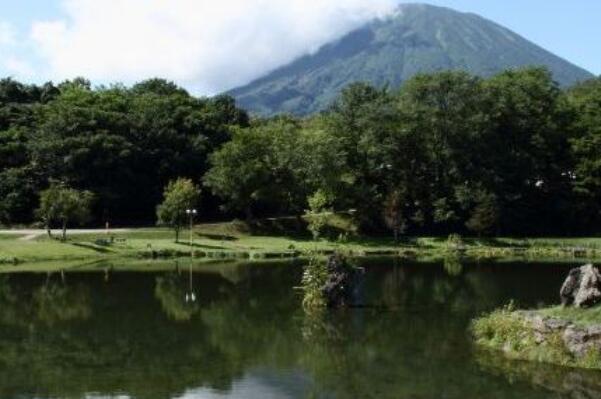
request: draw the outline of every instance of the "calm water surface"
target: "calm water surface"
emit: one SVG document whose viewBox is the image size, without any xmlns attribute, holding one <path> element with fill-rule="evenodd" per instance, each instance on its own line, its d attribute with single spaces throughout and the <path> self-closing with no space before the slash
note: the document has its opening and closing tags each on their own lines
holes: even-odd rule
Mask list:
<svg viewBox="0 0 601 399">
<path fill-rule="evenodd" d="M 133 398 L 248 398 L 252 399 L 289 398 L 601 398 L 601 374 L 504 360 L 501 356 L 476 350 L 471 344 L 467 330 L 471 318 L 514 299 L 523 307 L 555 303 L 558 289 L 570 265 L 504 264 L 409 264 L 392 260 L 367 261 L 367 271 L 362 293 L 363 308 L 333 312 L 323 317 L 308 317 L 301 311 L 299 293 L 293 289 L 300 282 L 300 264 L 219 265 L 190 273 L 186 262 L 166 273 L 69 273 L 65 275 L 21 274 L 0 276 L 0 399 Z"/>
</svg>

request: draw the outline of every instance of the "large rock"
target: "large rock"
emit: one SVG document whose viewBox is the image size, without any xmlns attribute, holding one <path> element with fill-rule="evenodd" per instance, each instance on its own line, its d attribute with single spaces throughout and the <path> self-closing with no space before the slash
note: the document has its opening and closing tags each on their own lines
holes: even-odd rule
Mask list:
<svg viewBox="0 0 601 399">
<path fill-rule="evenodd" d="M 589 326 L 577 325 L 568 321 L 550 317 L 546 317 L 535 311 L 521 311 L 517 313 L 530 327 L 535 339 L 536 345 L 541 345 L 547 342 L 557 345 L 557 337 L 561 337 L 566 350 L 577 359 L 583 358 L 592 352 L 597 353 L 601 353 L 601 325 L 587 325 Z"/>
<path fill-rule="evenodd" d="M 562 337 L 566 348 L 575 356 L 579 358 L 583 357 L 592 352 L 597 353 L 601 352 L 601 325 L 594 325 L 586 327 L 582 327 L 573 325 L 569 325 L 564 331 Z"/>
<path fill-rule="evenodd" d="M 589 264 L 571 270 L 560 291 L 561 302 L 564 306 L 573 305 L 579 308 L 584 308 L 593 306 L 601 301 L 601 274 L 598 268 Z"/>
</svg>

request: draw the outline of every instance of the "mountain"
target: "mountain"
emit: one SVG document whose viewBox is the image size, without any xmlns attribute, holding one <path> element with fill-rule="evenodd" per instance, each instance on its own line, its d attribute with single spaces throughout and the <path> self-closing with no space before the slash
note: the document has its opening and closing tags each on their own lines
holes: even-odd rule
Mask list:
<svg viewBox="0 0 601 399">
<path fill-rule="evenodd" d="M 403 4 L 389 17 L 372 21 L 341 38 L 320 48 L 316 53 L 304 56 L 243 87 L 232 90 L 228 93 L 237 99 L 239 105 L 255 114 L 268 115 L 284 112 L 303 115 L 322 110 L 334 100 L 341 89 L 353 82 L 364 81 L 380 86 L 385 85 L 396 87 L 419 72 L 431 72 L 443 70 L 464 70 L 477 75 L 486 77 L 506 69 L 532 65 L 547 66 L 561 85 L 566 86 L 593 77 L 590 73 L 547 51 L 506 28 L 474 14 L 458 12 L 450 9 L 422 4 Z"/>
</svg>

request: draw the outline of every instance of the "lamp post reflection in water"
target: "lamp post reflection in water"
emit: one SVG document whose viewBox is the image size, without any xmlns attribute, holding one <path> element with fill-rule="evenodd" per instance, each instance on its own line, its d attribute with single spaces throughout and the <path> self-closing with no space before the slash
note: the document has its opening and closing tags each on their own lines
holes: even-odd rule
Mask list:
<svg viewBox="0 0 601 399">
<path fill-rule="evenodd" d="M 190 253 L 192 259 L 194 254 L 193 247 L 193 226 L 194 218 L 198 213 L 196 209 L 187 209 L 186 212 L 189 218 L 189 237 Z M 188 304 L 188 302 L 192 302 L 192 303 L 196 301 L 196 297 L 193 288 L 192 260 L 191 259 L 189 269 L 189 291 L 185 295 L 185 300 Z"/>
<path fill-rule="evenodd" d="M 188 303 L 192 303 L 196 302 L 196 296 L 193 290 L 193 278 L 192 267 L 192 263 L 190 263 L 189 270 L 189 290 L 185 295 L 185 302 Z"/>
</svg>

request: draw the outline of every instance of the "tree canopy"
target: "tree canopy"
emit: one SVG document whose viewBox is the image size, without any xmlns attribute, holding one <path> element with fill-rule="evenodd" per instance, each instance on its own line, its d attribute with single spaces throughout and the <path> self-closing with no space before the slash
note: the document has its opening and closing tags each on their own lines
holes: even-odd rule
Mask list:
<svg viewBox="0 0 601 399">
<path fill-rule="evenodd" d="M 311 210 L 309 201 L 317 192 L 327 198 L 329 211 L 352 211 L 358 225 L 370 233 L 390 231 L 412 234 L 588 234 L 597 232 L 601 214 L 601 79 L 596 79 L 562 90 L 543 67 L 507 71 L 486 79 L 455 71 L 417 75 L 394 91 L 361 83 L 350 84 L 325 112 L 304 118 L 283 115 L 268 119 L 251 118 L 229 97 L 197 98 L 171 82 L 160 79 L 145 80 L 129 88 L 119 85 L 94 88 L 84 79 L 40 86 L 25 85 L 10 79 L 0 80 L 0 224 L 31 223 L 42 192 L 55 180 L 95 195 L 90 217 L 93 223 L 142 224 L 154 222 L 164 186 L 180 177 L 207 188 L 200 204 L 207 219 L 287 215 L 301 215 Z"/>
</svg>

